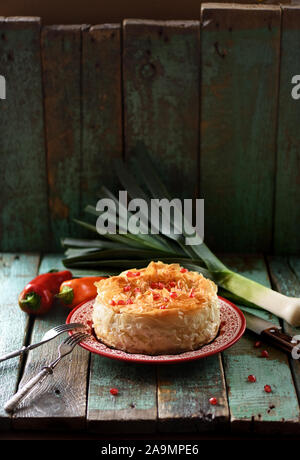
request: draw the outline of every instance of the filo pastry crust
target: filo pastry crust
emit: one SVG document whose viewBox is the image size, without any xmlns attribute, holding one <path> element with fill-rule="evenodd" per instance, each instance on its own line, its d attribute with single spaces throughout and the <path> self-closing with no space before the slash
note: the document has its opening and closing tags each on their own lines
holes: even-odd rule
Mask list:
<svg viewBox="0 0 300 460">
<path fill-rule="evenodd" d="M 220 312 L 216 286 L 211 280 L 204 278 L 200 273 L 187 271 L 176 264 L 165 264 L 161 262 L 151 262 L 148 267 L 138 270 L 134 269 L 125 271 L 118 276 L 114 276 L 96 283 L 98 294 L 93 309 L 93 325 L 96 337 L 108 346 L 128 352 L 152 355 L 165 354 L 173 354 L 196 349 L 214 339 L 217 335 L 220 324 Z"/>
</svg>

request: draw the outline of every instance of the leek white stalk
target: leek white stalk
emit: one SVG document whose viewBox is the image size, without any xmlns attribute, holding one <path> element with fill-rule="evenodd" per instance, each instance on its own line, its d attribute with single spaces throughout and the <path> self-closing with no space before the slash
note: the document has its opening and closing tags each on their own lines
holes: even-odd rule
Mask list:
<svg viewBox="0 0 300 460">
<path fill-rule="evenodd" d="M 256 282 L 242 276 L 227 269 L 224 270 L 211 272 L 216 283 L 220 286 L 226 289 L 232 293 L 266 310 L 283 319 L 293 326 L 300 326 L 300 298 L 292 298 L 279 293 Z"/>
</svg>

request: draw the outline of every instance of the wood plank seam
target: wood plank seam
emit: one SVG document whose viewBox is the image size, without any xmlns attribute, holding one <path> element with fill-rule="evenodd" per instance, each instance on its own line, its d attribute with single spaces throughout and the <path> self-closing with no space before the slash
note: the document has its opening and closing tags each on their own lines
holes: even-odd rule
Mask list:
<svg viewBox="0 0 300 460">
<path fill-rule="evenodd" d="M 276 252 L 274 234 L 275 236 L 275 224 L 276 204 L 276 200 L 277 190 L 276 181 L 278 169 L 278 143 L 279 121 L 279 106 L 280 88 L 281 80 L 280 76 L 281 66 L 282 39 L 282 25 L 283 21 L 282 8 L 279 4 L 280 12 L 280 20 L 279 43 L 279 47 L 278 68 L 276 73 L 277 77 L 276 103 L 275 131 L 274 150 L 274 172 L 273 179 L 274 183 L 273 192 L 272 222 L 271 243 L 270 248 L 272 253 Z M 270 283 L 272 278 L 269 275 Z M 268 264 L 266 260 L 266 265 L 268 268 Z"/>
<path fill-rule="evenodd" d="M 22 347 L 27 341 L 29 320 L 26 314 L 20 311 L 17 301 L 18 295 L 26 283 L 36 276 L 39 262 L 39 255 L 31 254 L 6 253 L 0 255 L 0 273 L 2 289 L 1 294 L 2 316 L 0 310 L 1 322 L 3 327 L 1 345 L 1 355 L 8 352 L 14 351 Z M 0 430 L 11 428 L 12 422 L 12 415 L 6 413 L 3 408 L 4 404 L 17 390 L 19 380 L 22 374 L 22 366 L 23 364 L 21 356 L 1 363 L 0 370 L 1 381 L 0 426 Z M 12 334 L 14 339 L 9 338 Z M 10 315 L 13 315 L 11 322 Z"/>
<path fill-rule="evenodd" d="M 46 180 L 46 186 L 45 184 L 46 189 L 47 207 L 48 210 L 47 215 L 47 223 L 49 231 L 48 232 L 48 241 L 46 247 L 43 248 L 44 251 L 50 249 L 51 245 L 52 232 L 50 214 L 50 204 L 49 183 L 48 178 L 49 174 L 47 157 L 48 159 L 48 145 L 46 121 L 46 115 L 45 96 L 44 77 L 43 79 L 44 71 L 44 66 L 42 54 L 42 26 L 40 29 L 40 36 L 39 40 L 40 46 L 40 52 L 41 70 L 42 68 L 41 77 L 42 96 L 43 114 L 43 127 L 45 155 Z"/>
</svg>

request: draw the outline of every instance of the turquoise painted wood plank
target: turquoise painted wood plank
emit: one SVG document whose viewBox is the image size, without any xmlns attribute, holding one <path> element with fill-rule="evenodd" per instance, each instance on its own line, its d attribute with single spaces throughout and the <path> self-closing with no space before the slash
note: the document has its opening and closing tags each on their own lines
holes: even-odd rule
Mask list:
<svg viewBox="0 0 300 460">
<path fill-rule="evenodd" d="M 158 377 L 158 427 L 159 431 L 168 432 L 183 432 L 210 431 L 223 430 L 229 427 L 229 414 L 223 368 L 220 354 L 198 361 L 187 363 L 180 365 L 171 365 L 159 366 L 157 371 Z M 217 405 L 213 406 L 208 402 L 211 397 L 216 397 L 218 401 Z"/>
<path fill-rule="evenodd" d="M 300 273 L 299 268 L 297 269 L 300 259 L 295 257 L 291 260 L 283 256 L 274 256 L 268 258 L 271 278 L 274 288 L 283 294 L 294 297 L 300 297 Z M 293 372 L 298 398 L 300 398 L 300 369 L 298 360 L 293 360 L 290 355 L 290 362 Z M 300 328 L 295 328 L 284 321 L 283 327 L 284 331 L 292 336 L 296 335 L 300 335 Z"/>
<path fill-rule="evenodd" d="M 223 353 L 225 376 L 228 389 L 228 398 L 231 417 L 231 430 L 280 433 L 299 431 L 299 406 L 287 355 L 263 342 L 261 348 L 255 348 L 254 344 L 259 338 L 248 330 L 239 342 Z M 263 258 L 254 256 L 235 256 L 233 257 L 223 257 L 224 262 L 232 269 L 267 286 L 270 286 L 267 269 Z M 251 374 L 255 374 L 257 380 L 254 384 L 247 381 L 247 377 Z M 264 348 L 269 352 L 269 358 L 263 358 L 259 355 Z M 267 383 L 272 389 L 272 393 L 266 393 L 263 388 Z M 278 324 L 278 320 L 273 318 L 274 322 Z"/>
<path fill-rule="evenodd" d="M 81 212 L 86 205 L 90 204 L 95 206 L 98 200 L 101 186 L 105 185 L 110 189 L 116 188 L 117 180 L 112 165 L 113 158 L 122 158 L 122 111 L 121 88 L 121 28 L 119 24 L 106 24 L 91 27 L 83 30 L 82 35 L 82 91 L 81 95 L 82 105 L 82 114 L 81 127 L 82 131 L 81 192 Z"/>
<path fill-rule="evenodd" d="M 80 347 L 76 347 L 71 354 L 64 358 L 60 364 L 56 367 L 53 374 L 47 377 L 45 381 L 26 398 L 13 415 L 12 425 L 14 429 L 30 430 L 81 430 L 85 428 L 86 397 L 89 353 Z M 28 356 L 20 384 L 20 388 L 45 365 L 57 357 L 57 349 L 62 340 L 67 337 L 65 333 L 45 345 L 31 351 Z M 46 316 L 36 318 L 33 326 L 30 343 L 34 343 L 40 340 L 46 331 L 55 326 L 64 323 L 70 310 L 66 308 L 56 304 Z M 43 273 L 53 269 L 63 269 L 61 262 L 61 255 L 54 255 L 44 256 L 38 273 Z"/>
<path fill-rule="evenodd" d="M 72 222 L 72 218 L 78 217 L 80 210 L 80 197 L 81 143 L 80 126 L 81 108 L 80 103 L 81 41 L 81 26 L 47 26 L 42 29 L 42 50 L 46 137 L 49 196 L 50 218 L 52 237 L 52 250 L 57 249 L 61 250 L 60 237 L 79 235 L 78 225 Z"/>
<path fill-rule="evenodd" d="M 43 114 L 40 44 L 40 18 L 0 18 L 0 74 L 6 78 L 6 100 L 0 100 L 0 159 L 1 163 L 0 174 L 1 189 L 0 212 L 0 246 L 3 251 L 34 250 L 39 250 L 48 243 L 48 214 L 46 169 Z"/>
<path fill-rule="evenodd" d="M 36 276 L 39 262 L 39 256 L 34 254 L 28 254 L 2 253 L 0 256 L 0 281 L 1 285 L 0 298 L 0 356 L 7 353 L 21 348 L 24 344 L 27 336 L 29 324 L 28 316 L 19 309 L 18 302 L 18 295 L 29 281 Z M 17 386 L 22 360 L 20 356 L 4 362 L 0 363 L 0 430 L 5 429 L 10 427 L 11 417 L 4 411 L 3 407 L 5 403 L 14 393 Z"/>
<path fill-rule="evenodd" d="M 199 55 L 200 49 L 198 21 L 162 21 L 140 20 L 125 20 L 123 28 L 123 71 L 124 93 L 124 125 L 125 157 L 134 158 L 135 152 L 146 149 L 151 157 L 170 193 L 175 197 L 193 198 L 196 192 L 198 180 L 199 122 Z M 143 167 L 141 162 L 139 169 Z"/>
<path fill-rule="evenodd" d="M 280 8 L 275 6 L 224 5 L 216 4 L 202 4 L 201 17 L 201 77 L 200 184 L 201 197 L 205 198 L 205 222 L 206 240 L 209 246 L 220 252 L 267 252 L 271 249 L 276 143 L 276 124 L 280 34 Z"/>
<path fill-rule="evenodd" d="M 89 431 L 103 433 L 146 433 L 153 432 L 156 427 L 157 412 L 156 389 L 156 371 L 155 366 L 130 363 L 107 359 L 96 355 L 91 355 L 91 361 L 88 396 L 87 422 Z M 117 396 L 110 395 L 110 388 L 117 388 L 119 392 Z"/>
<path fill-rule="evenodd" d="M 300 6 L 282 6 L 281 60 L 280 71 L 280 83 L 278 117 L 277 158 L 276 187 L 274 242 L 274 252 L 278 254 L 299 254 L 300 248 L 299 228 L 300 222 L 300 207 L 299 203 L 300 191 L 300 133 L 295 127 L 300 116 L 300 106 L 299 101 L 292 98 L 291 93 L 293 86 L 291 82 L 293 75 L 299 75 L 300 43 Z"/>
</svg>

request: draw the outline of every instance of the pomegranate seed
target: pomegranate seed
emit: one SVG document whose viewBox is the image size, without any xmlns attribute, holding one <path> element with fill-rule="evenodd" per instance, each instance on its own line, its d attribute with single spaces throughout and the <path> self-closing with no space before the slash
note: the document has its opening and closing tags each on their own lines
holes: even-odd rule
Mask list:
<svg viewBox="0 0 300 460">
<path fill-rule="evenodd" d="M 131 289 L 131 285 L 126 285 L 125 287 L 124 285 L 123 291 L 126 292 L 130 291 Z"/>
<path fill-rule="evenodd" d="M 272 392 L 271 386 L 269 385 L 265 385 L 264 387 L 264 391 L 268 393 Z"/>
<path fill-rule="evenodd" d="M 261 357 L 266 358 L 270 357 L 269 356 L 269 354 L 267 350 L 263 350 L 261 353 Z"/>
<path fill-rule="evenodd" d="M 112 306 L 115 306 L 116 304 L 117 303 L 113 300 L 111 300 L 110 303 Z"/>
<path fill-rule="evenodd" d="M 111 388 L 110 391 L 111 394 L 115 396 L 118 395 L 118 389 L 114 388 Z"/>
<path fill-rule="evenodd" d="M 133 304 L 133 302 L 131 298 L 129 298 L 128 300 L 127 298 L 126 304 Z"/>
<path fill-rule="evenodd" d="M 170 288 L 171 287 L 175 287 L 176 286 L 176 282 L 172 281 L 169 283 Z"/>
<path fill-rule="evenodd" d="M 253 383 L 256 382 L 256 378 L 254 374 L 253 376 L 252 374 L 248 376 L 248 381 Z"/>
<path fill-rule="evenodd" d="M 255 348 L 259 348 L 261 346 L 261 342 L 260 341 L 256 341 L 258 342 L 255 342 L 254 346 Z"/>
<path fill-rule="evenodd" d="M 177 297 L 177 293 L 176 292 L 172 292 L 170 295 L 171 298 L 176 298 Z"/>
<path fill-rule="evenodd" d="M 161 290 L 162 289 L 166 286 L 161 282 L 159 282 L 157 286 L 157 288 Z"/>
<path fill-rule="evenodd" d="M 125 305 L 125 300 L 118 300 L 117 304 L 120 305 Z"/>
<path fill-rule="evenodd" d="M 212 405 L 216 405 L 218 403 L 217 398 L 213 397 L 212 396 L 209 400 L 209 403 Z"/>
<path fill-rule="evenodd" d="M 160 299 L 160 295 L 158 294 L 153 294 L 153 300 L 156 301 Z"/>
<path fill-rule="evenodd" d="M 134 272 L 128 271 L 126 275 L 128 277 L 135 277 L 140 276 L 140 272 Z"/>
<path fill-rule="evenodd" d="M 194 298 L 195 296 L 194 289 L 192 289 L 189 295 L 190 298 Z"/>
<path fill-rule="evenodd" d="M 185 268 L 181 268 L 180 271 L 182 273 L 186 273 L 188 270 Z"/>
</svg>

